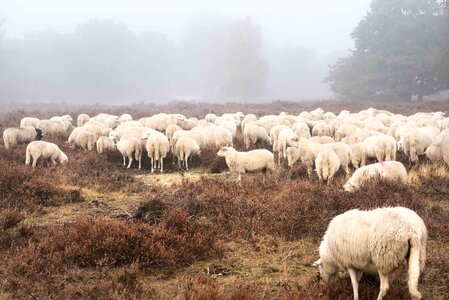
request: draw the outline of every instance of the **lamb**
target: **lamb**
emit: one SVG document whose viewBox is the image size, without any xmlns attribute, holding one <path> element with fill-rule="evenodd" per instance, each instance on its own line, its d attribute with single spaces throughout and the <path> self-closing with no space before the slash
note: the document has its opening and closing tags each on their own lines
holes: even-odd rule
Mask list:
<svg viewBox="0 0 449 300">
<path fill-rule="evenodd" d="M 189 170 L 188 166 L 189 162 L 189 157 L 190 159 L 194 156 L 200 156 L 201 154 L 200 147 L 194 138 L 190 136 L 186 135 L 185 136 L 181 136 L 177 141 L 175 147 L 174 153 L 175 155 L 178 159 L 178 164 L 180 168 L 184 164 L 186 168 L 186 170 Z"/>
<path fill-rule="evenodd" d="M 340 167 L 340 159 L 334 151 L 330 149 L 322 149 L 318 154 L 315 161 L 316 171 L 319 178 L 320 182 L 325 181 L 329 184 Z"/>
<path fill-rule="evenodd" d="M 408 266 L 408 289 L 412 299 L 421 299 L 421 295 L 418 290 L 418 282 L 420 275 L 424 268 L 426 259 L 427 229 L 422 219 L 413 211 L 404 207 L 388 207 L 365 211 L 361 211 L 357 209 L 350 210 L 337 216 L 331 221 L 320 245 L 319 250 L 320 259 L 312 265 L 318 267 L 322 279 L 327 282 L 331 276 L 342 270 L 348 269 L 351 280 L 355 300 L 359 300 L 358 289 L 359 281 L 363 272 L 378 273 L 380 280 L 380 289 L 377 300 L 382 300 L 389 288 L 388 277 L 407 260 Z"/>
<path fill-rule="evenodd" d="M 221 157 L 225 157 L 227 165 L 232 173 L 238 173 L 238 182 L 240 186 L 241 184 L 242 174 L 249 172 L 257 172 L 261 171 L 265 173 L 266 170 L 269 170 L 273 172 L 276 170 L 273 153 L 265 149 L 259 149 L 246 152 L 240 152 L 236 151 L 233 147 L 224 147 L 216 154 Z"/>
<path fill-rule="evenodd" d="M 37 118 L 29 117 L 25 117 L 23 118 L 22 118 L 20 123 L 20 127 L 24 127 L 29 126 L 36 127 L 37 123 L 40 120 Z"/>
<path fill-rule="evenodd" d="M 37 163 L 40 158 L 44 160 L 51 160 L 52 164 L 55 165 L 58 163 L 61 164 L 68 162 L 68 156 L 62 152 L 56 144 L 43 141 L 33 141 L 28 144 L 26 151 L 26 165 L 32 164 L 33 169 L 35 168 Z"/>
<path fill-rule="evenodd" d="M 367 138 L 361 143 L 356 144 L 351 146 L 352 151 L 351 156 L 351 161 L 354 167 L 357 168 L 360 166 L 365 166 L 368 158 L 375 158 L 378 162 L 385 161 L 396 160 L 396 154 L 397 150 L 396 141 L 393 137 L 385 135 L 381 135 L 379 136 L 372 136 Z"/>
<path fill-rule="evenodd" d="M 401 162 L 393 161 L 384 161 L 386 162 L 381 162 L 364 166 L 356 170 L 348 181 L 343 185 L 345 191 L 351 192 L 360 189 L 362 186 L 364 184 L 370 180 L 380 178 L 394 181 L 398 181 L 404 184 L 407 184 L 407 172 L 404 166 Z"/>
<path fill-rule="evenodd" d="M 21 128 L 14 127 L 5 129 L 3 133 L 3 139 L 6 150 L 13 146 L 19 144 L 28 143 L 36 140 L 40 140 L 43 136 L 42 131 L 30 126 L 26 126 Z"/>
<path fill-rule="evenodd" d="M 123 163 L 125 167 L 126 165 L 126 156 L 129 160 L 129 163 L 127 167 L 129 169 L 133 161 L 133 157 L 139 162 L 139 166 L 138 169 L 141 170 L 142 146 L 139 138 L 134 137 L 130 137 L 128 138 L 123 138 L 119 141 L 117 143 L 117 148 L 122 155 L 123 157 Z"/>
<path fill-rule="evenodd" d="M 117 149 L 115 144 L 109 137 L 105 136 L 101 136 L 97 139 L 96 144 L 96 148 L 98 153 L 101 154 L 105 152 L 106 151 L 114 151 Z"/>
<path fill-rule="evenodd" d="M 77 126 L 80 127 L 82 126 L 90 120 L 90 119 L 89 115 L 82 113 L 84 114 L 80 114 L 77 118 Z"/>
<path fill-rule="evenodd" d="M 243 135 L 244 139 L 245 148 L 248 149 L 255 144 L 260 141 L 264 141 L 271 144 L 271 142 L 267 132 L 265 128 L 250 123 L 245 126 L 245 127 Z"/>
<path fill-rule="evenodd" d="M 146 149 L 148 153 L 148 157 L 150 158 L 151 162 L 151 171 L 153 174 L 154 170 L 158 168 L 158 162 L 160 167 L 160 172 L 163 173 L 163 161 L 170 149 L 169 141 L 167 137 L 163 134 L 158 132 L 154 132 L 148 136 L 146 144 Z"/>
</svg>

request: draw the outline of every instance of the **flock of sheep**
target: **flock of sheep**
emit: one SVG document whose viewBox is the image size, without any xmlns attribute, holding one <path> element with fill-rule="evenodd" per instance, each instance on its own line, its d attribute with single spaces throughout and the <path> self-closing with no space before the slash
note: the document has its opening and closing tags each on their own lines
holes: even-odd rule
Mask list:
<svg viewBox="0 0 449 300">
<path fill-rule="evenodd" d="M 163 171 L 165 158 L 170 151 L 179 165 L 188 169 L 191 156 L 200 155 L 202 149 L 211 147 L 219 150 L 217 155 L 224 157 L 231 172 L 238 174 L 239 184 L 243 173 L 278 170 L 285 160 L 290 167 L 300 160 L 307 168 L 309 178 L 315 169 L 320 181 L 330 182 L 340 168 L 349 176 L 351 172 L 351 166 L 356 169 L 343 187 L 347 192 L 359 189 L 366 181 L 378 177 L 407 183 L 407 170 L 401 162 L 396 161 L 397 151 L 402 151 L 413 165 L 419 162 L 419 157 L 424 156 L 432 162 L 449 164 L 449 119 L 442 113 L 418 113 L 411 116 L 406 116 L 372 108 L 355 113 L 343 111 L 336 115 L 319 108 L 310 112 L 302 112 L 297 116 L 284 113 L 259 117 L 253 114 L 227 113 L 220 116 L 208 113 L 204 119 L 188 118 L 180 114 L 160 114 L 135 120 L 128 114 L 121 115 L 99 114 L 93 117 L 83 114 L 77 117 L 77 127 L 73 128 L 71 117 L 67 115 L 53 117 L 47 121 L 34 118 L 22 118 L 19 128 L 9 128 L 4 131 L 3 137 L 6 149 L 18 143 L 29 143 L 26 150 L 26 163 L 35 166 L 38 159 L 48 159 L 55 164 L 69 161 L 57 145 L 39 140 L 44 135 L 71 132 L 67 142 L 72 146 L 88 151 L 96 149 L 100 154 L 107 150 L 120 152 L 123 157 L 123 164 L 129 168 L 136 159 L 140 170 L 142 156 L 145 151 L 151 161 L 151 172 L 158 170 Z M 320 246 L 320 259 L 316 263 L 324 279 L 340 270 L 348 270 L 353 286 L 354 298 L 358 300 L 358 283 L 362 271 L 377 272 L 381 279 L 381 287 L 378 299 L 382 299 L 388 289 L 388 275 L 407 259 L 409 263 L 409 292 L 414 299 L 422 298 L 417 289 L 418 279 L 424 265 L 427 233 L 424 223 L 414 212 L 401 207 L 364 211 L 352 210 L 336 217 L 332 220 Z M 238 130 L 241 130 L 246 151 L 241 152 L 233 148 Z M 271 150 L 257 149 L 262 143 L 271 144 Z"/>
</svg>

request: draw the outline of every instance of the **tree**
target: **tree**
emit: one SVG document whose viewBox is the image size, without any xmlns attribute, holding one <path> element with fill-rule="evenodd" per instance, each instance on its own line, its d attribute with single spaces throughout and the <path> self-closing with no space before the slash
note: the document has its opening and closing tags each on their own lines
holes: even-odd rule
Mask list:
<svg viewBox="0 0 449 300">
<path fill-rule="evenodd" d="M 222 90 L 224 95 L 235 98 L 250 97 L 257 97 L 262 95 L 266 84 L 268 69 L 268 64 L 266 60 L 260 56 L 260 50 L 262 43 L 262 36 L 260 28 L 248 18 L 237 22 L 231 28 L 227 40 L 226 47 L 226 51 L 224 59 L 225 63 L 225 83 Z"/>
<path fill-rule="evenodd" d="M 409 100 L 414 94 L 420 99 L 424 96 L 449 87 L 448 81 L 443 80 L 443 73 L 438 70 L 440 63 L 447 61 L 442 59 L 442 52 L 449 48 L 443 42 L 447 25 L 443 15 L 444 9 L 441 1 L 437 0 L 374 0 L 367 14 L 360 22 L 351 35 L 355 43 L 355 47 L 350 56 L 340 60 L 332 66 L 326 78 L 334 92 L 344 97 L 351 98 L 362 98 L 378 100 L 400 99 Z"/>
</svg>

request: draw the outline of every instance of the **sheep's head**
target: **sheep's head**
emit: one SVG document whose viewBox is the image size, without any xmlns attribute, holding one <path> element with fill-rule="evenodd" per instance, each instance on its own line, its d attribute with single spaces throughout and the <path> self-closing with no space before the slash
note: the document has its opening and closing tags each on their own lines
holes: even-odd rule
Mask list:
<svg viewBox="0 0 449 300">
<path fill-rule="evenodd" d="M 68 158 L 66 154 L 61 151 L 61 152 L 58 158 L 58 162 L 61 164 L 67 163 L 68 162 Z"/>
<path fill-rule="evenodd" d="M 345 183 L 343 187 L 346 192 L 352 192 L 356 189 L 355 188 L 354 184 L 350 181 L 349 181 Z"/>
<path fill-rule="evenodd" d="M 312 267 L 316 267 L 318 269 L 319 273 L 319 278 L 325 283 L 326 283 L 337 274 L 339 270 L 335 265 L 323 262 L 320 258 L 312 264 Z"/>
<path fill-rule="evenodd" d="M 217 155 L 222 157 L 226 156 L 226 155 L 229 151 L 229 147 L 224 147 L 220 149 L 217 153 Z"/>
<path fill-rule="evenodd" d="M 36 134 L 35 139 L 37 140 L 41 140 L 43 138 L 43 134 L 41 129 L 34 129 L 36 130 Z"/>
</svg>

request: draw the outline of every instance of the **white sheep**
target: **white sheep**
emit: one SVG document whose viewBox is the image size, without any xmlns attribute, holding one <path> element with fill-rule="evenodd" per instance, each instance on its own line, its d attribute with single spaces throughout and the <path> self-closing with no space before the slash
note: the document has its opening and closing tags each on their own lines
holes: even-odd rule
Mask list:
<svg viewBox="0 0 449 300">
<path fill-rule="evenodd" d="M 329 136 L 329 137 L 333 136 L 332 130 L 331 126 L 327 123 L 323 121 L 319 121 L 313 126 L 312 131 L 312 136 Z"/>
<path fill-rule="evenodd" d="M 385 161 L 396 160 L 396 156 L 397 148 L 396 141 L 393 137 L 386 135 L 382 135 L 378 136 L 372 136 L 367 138 L 361 143 L 356 144 L 351 146 L 352 151 L 351 156 L 351 161 L 354 167 L 357 168 L 360 166 L 365 166 L 367 159 L 371 158 L 375 158 L 378 162 Z"/>
<path fill-rule="evenodd" d="M 37 118 L 29 117 L 25 117 L 21 119 L 20 123 L 20 127 L 24 127 L 29 126 L 36 127 L 37 123 L 40 120 Z"/>
<path fill-rule="evenodd" d="M 123 158 L 123 163 L 125 167 L 126 165 L 126 158 L 130 159 L 129 160 L 129 163 L 127 167 L 129 169 L 133 161 L 133 157 L 139 162 L 139 166 L 138 169 L 141 170 L 142 146 L 139 138 L 133 137 L 131 137 L 127 138 L 123 138 L 118 141 L 116 145 L 118 150 L 122 154 Z"/>
<path fill-rule="evenodd" d="M 286 125 L 276 125 L 271 128 L 269 136 L 270 137 L 270 141 L 272 145 L 272 149 L 273 153 L 276 153 L 278 150 L 278 136 L 280 131 L 285 130 L 292 130 Z"/>
<path fill-rule="evenodd" d="M 407 130 L 403 137 L 403 147 L 404 153 L 408 156 L 411 163 L 414 163 L 418 160 L 419 156 L 425 154 L 426 149 L 431 145 L 433 141 L 439 134 L 439 129 L 432 127 L 425 127 L 421 128 L 416 128 Z"/>
<path fill-rule="evenodd" d="M 60 120 L 49 120 L 45 119 L 43 120 L 39 120 L 36 125 L 36 128 L 42 130 L 43 134 L 47 135 L 48 134 L 60 134 L 66 132 L 68 128 L 68 124 L 64 121 Z"/>
<path fill-rule="evenodd" d="M 277 143 L 278 163 L 279 165 L 281 161 L 281 157 L 287 158 L 287 147 L 291 146 L 293 144 L 297 144 L 299 140 L 298 136 L 289 128 L 280 131 L 277 138 L 278 139 Z"/>
<path fill-rule="evenodd" d="M 126 113 L 124 114 L 123 114 L 119 117 L 118 122 L 120 124 L 122 124 L 129 121 L 132 121 L 133 119 L 131 115 L 127 113 Z"/>
<path fill-rule="evenodd" d="M 64 154 L 56 144 L 43 141 L 33 141 L 28 144 L 26 151 L 26 165 L 32 163 L 32 167 L 35 168 L 37 163 L 39 159 L 46 160 L 50 160 L 54 166 L 58 163 L 61 164 L 68 162 L 68 158 L 66 154 Z"/>
<path fill-rule="evenodd" d="M 276 170 L 273 153 L 265 149 L 261 149 L 253 150 L 246 152 L 240 152 L 236 151 L 233 147 L 223 147 L 217 154 L 218 156 L 225 157 L 227 165 L 232 173 L 238 173 L 238 181 L 241 186 L 241 182 L 242 174 L 249 172 L 257 172 L 269 170 L 273 172 Z"/>
<path fill-rule="evenodd" d="M 245 148 L 249 149 L 257 143 L 257 142 L 264 141 L 268 143 L 271 143 L 270 138 L 265 128 L 259 126 L 252 123 L 248 123 L 244 128 L 243 136 L 244 140 Z"/>
<path fill-rule="evenodd" d="M 242 134 L 244 132 L 244 128 L 247 123 L 253 121 L 257 121 L 257 116 L 253 114 L 246 114 L 244 118 L 241 123 L 241 130 Z"/>
<path fill-rule="evenodd" d="M 31 126 L 19 127 L 21 128 L 14 127 L 5 129 L 3 133 L 3 139 L 6 150 L 13 146 L 19 144 L 28 143 L 36 140 L 40 140 L 43 136 L 42 131 Z"/>
<path fill-rule="evenodd" d="M 88 115 L 84 113 L 79 115 L 78 114 L 77 121 L 77 126 L 80 127 L 82 126 L 90 120 L 90 119 L 89 115 Z"/>
<path fill-rule="evenodd" d="M 105 136 L 101 136 L 97 139 L 96 144 L 96 149 L 99 154 L 101 154 L 105 152 L 106 151 L 114 151 L 117 149 L 115 144 L 109 137 Z"/>
<path fill-rule="evenodd" d="M 386 161 L 368 165 L 361 167 L 354 172 L 350 179 L 346 182 L 344 186 L 344 190 L 350 192 L 360 189 L 362 185 L 371 180 L 379 178 L 384 179 L 395 181 L 398 181 L 404 184 L 407 184 L 407 172 L 404 166 L 401 162 L 393 161 Z"/>
<path fill-rule="evenodd" d="M 434 163 L 439 162 L 444 162 L 449 165 L 449 131 L 448 133 L 438 136 L 432 144 L 426 149 L 425 154 L 427 158 L 428 159 Z"/>
<path fill-rule="evenodd" d="M 178 164 L 181 168 L 183 164 L 186 168 L 186 170 L 189 170 L 189 159 L 190 159 L 194 156 L 200 156 L 201 154 L 200 147 L 197 142 L 194 138 L 188 135 L 184 135 L 179 138 L 176 143 L 174 151 L 174 155 L 178 158 Z"/>
<path fill-rule="evenodd" d="M 163 173 L 163 161 L 170 149 L 169 141 L 167 137 L 163 134 L 158 132 L 154 132 L 148 136 L 146 144 L 146 149 L 148 153 L 148 157 L 150 158 L 151 172 L 158 168 L 158 164 L 159 162 L 160 172 Z"/>
<path fill-rule="evenodd" d="M 331 182 L 334 176 L 340 167 L 340 160 L 337 154 L 333 150 L 329 149 L 322 149 L 318 154 L 315 161 L 316 171 L 319 178 L 320 182 L 324 181 L 328 184 Z"/>
<path fill-rule="evenodd" d="M 380 280 L 380 289 L 377 299 L 382 300 L 389 288 L 388 280 L 391 273 L 397 269 L 407 261 L 408 265 L 408 288 L 412 299 L 421 299 L 421 295 L 418 290 L 418 282 L 420 275 L 424 268 L 426 257 L 427 229 L 422 219 L 413 211 L 404 207 L 389 207 L 365 211 L 361 211 L 357 209 L 350 210 L 333 218 L 328 227 L 319 248 L 320 259 L 313 264 L 318 267 L 322 279 L 327 282 L 331 276 L 335 275 L 338 271 L 348 270 L 351 280 L 355 300 L 359 299 L 358 291 L 359 281 L 363 272 L 378 273 Z"/>
<path fill-rule="evenodd" d="M 205 117 L 205 121 L 207 122 L 214 123 L 217 118 L 217 115 L 216 115 L 212 113 L 208 113 Z"/>
<path fill-rule="evenodd" d="M 175 124 L 170 124 L 166 129 L 165 134 L 169 141 L 169 142 L 171 146 L 171 143 L 173 136 L 174 133 L 179 130 L 181 130 L 183 129 L 179 126 Z"/>
</svg>

